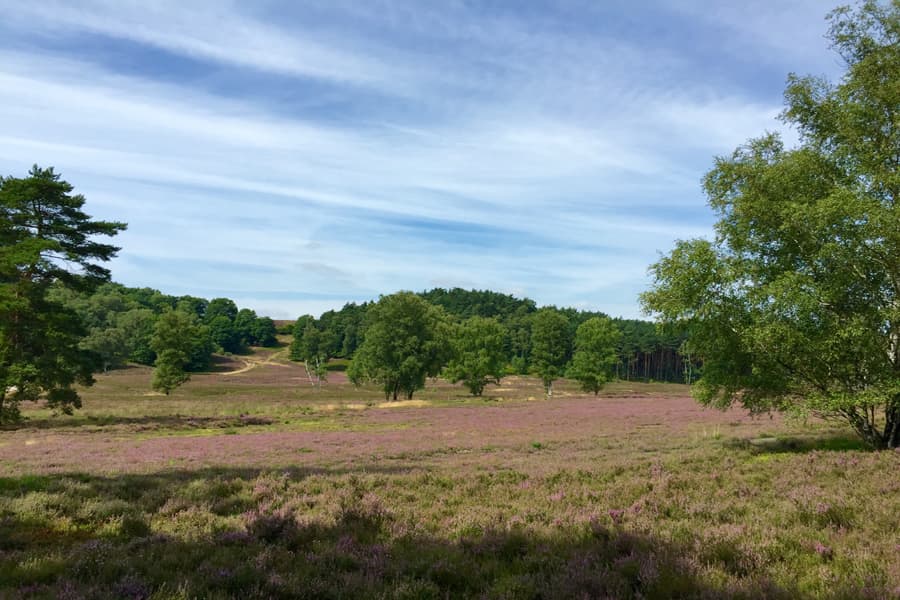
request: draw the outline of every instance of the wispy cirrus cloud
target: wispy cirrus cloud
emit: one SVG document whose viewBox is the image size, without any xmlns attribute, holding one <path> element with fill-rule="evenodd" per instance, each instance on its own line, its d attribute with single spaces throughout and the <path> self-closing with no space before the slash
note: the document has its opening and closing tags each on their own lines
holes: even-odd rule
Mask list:
<svg viewBox="0 0 900 600">
<path fill-rule="evenodd" d="M 677 238 L 709 235 L 711 219 L 698 185 L 713 156 L 778 125 L 781 83 L 787 70 L 804 70 L 804 65 L 782 65 L 776 57 L 752 69 L 729 53 L 704 54 L 732 25 L 735 12 L 711 11 L 701 19 L 688 7 L 661 1 L 650 8 L 575 2 L 509 8 L 408 2 L 268 4 L 85 2 L 7 3 L 0 39 L 0 170 L 19 175 L 33 162 L 54 165 L 86 196 L 95 214 L 130 222 L 112 273 L 125 283 L 200 295 L 228 295 L 275 316 L 289 316 L 401 289 L 422 289 L 440 281 L 524 293 L 543 303 L 570 304 L 636 316 L 635 294 L 646 285 L 645 267 Z M 749 35 L 739 42 L 769 54 L 778 42 Z M 699 42 L 688 45 L 667 27 L 683 27 Z M 780 19 L 797 20 L 799 13 L 782 10 Z M 826 50 L 808 51 L 814 66 Z"/>
<path fill-rule="evenodd" d="M 327 40 L 316 40 L 307 33 L 301 36 L 290 35 L 275 23 L 259 22 L 241 10 L 247 3 L 217 2 L 182 2 L 162 0 L 152 3 L 111 0 L 89 0 L 76 3 L 51 1 L 18 5 L 11 14 L 14 24 L 46 36 L 73 34 L 101 35 L 155 47 L 179 55 L 233 66 L 294 76 L 318 78 L 350 84 L 387 86 L 387 82 L 403 78 L 404 73 L 381 61 L 369 58 L 361 52 L 347 52 Z"/>
</svg>

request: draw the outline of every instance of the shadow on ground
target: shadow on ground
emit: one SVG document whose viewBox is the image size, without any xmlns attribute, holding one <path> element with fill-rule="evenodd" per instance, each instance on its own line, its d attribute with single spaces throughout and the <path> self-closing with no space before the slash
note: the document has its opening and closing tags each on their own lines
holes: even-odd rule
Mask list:
<svg viewBox="0 0 900 600">
<path fill-rule="evenodd" d="M 276 420 L 258 415 L 245 415 L 205 417 L 176 414 L 133 417 L 114 415 L 95 416 L 91 415 L 82 418 L 70 419 L 56 417 L 24 420 L 16 424 L 0 427 L 0 431 L 7 431 L 37 429 L 68 429 L 114 427 L 123 427 L 135 432 L 162 430 L 181 430 L 223 428 L 236 428 L 254 425 L 270 425 Z"/>
<path fill-rule="evenodd" d="M 761 437 L 749 439 L 745 438 L 730 439 L 724 442 L 725 446 L 732 449 L 746 449 L 758 453 L 770 453 L 774 454 L 787 453 L 832 452 L 857 451 L 873 451 L 858 436 L 847 433 L 834 433 L 825 435 L 819 434 L 815 435 L 781 436 Z"/>
<path fill-rule="evenodd" d="M 105 477 L 78 474 L 0 479 L 0 547 L 0 597 L 77 598 L 491 598 L 803 598 L 798 590 L 777 587 L 760 573 L 747 569 L 751 562 L 737 550 L 711 555 L 630 531 L 611 523 L 592 522 L 547 534 L 521 526 L 473 524 L 451 538 L 420 523 L 401 521 L 356 474 L 395 474 L 405 469 L 366 466 L 344 471 L 292 468 L 267 471 L 228 468 Z M 342 477 L 330 498 L 297 495 L 291 485 L 317 476 Z M 728 584 L 717 584 L 704 579 L 704 561 L 713 561 L 734 576 Z M 858 598 L 860 590 L 834 591 L 833 597 Z M 888 597 L 873 589 L 872 597 Z"/>
</svg>

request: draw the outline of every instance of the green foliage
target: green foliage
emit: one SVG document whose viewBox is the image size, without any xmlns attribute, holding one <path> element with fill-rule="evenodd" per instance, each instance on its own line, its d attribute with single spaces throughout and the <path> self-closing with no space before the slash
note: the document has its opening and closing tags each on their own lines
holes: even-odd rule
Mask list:
<svg viewBox="0 0 900 600">
<path fill-rule="evenodd" d="M 109 278 L 109 271 L 99 264 L 115 256 L 117 247 L 95 241 L 95 236 L 113 236 L 126 227 L 123 223 L 92 220 L 82 209 L 85 202 L 84 196 L 71 194 L 73 187 L 51 169 L 43 169 L 35 165 L 26 178 L 0 177 L 0 423 L 18 419 L 18 401 L 45 398 L 49 406 L 67 413 L 81 404 L 73 384 L 90 385 L 97 358 L 92 352 L 77 349 L 87 333 L 76 312 L 53 299 L 49 289 L 55 285 L 71 290 L 92 290 Z"/>
<path fill-rule="evenodd" d="M 324 334 L 329 346 L 328 354 L 332 356 L 350 358 L 361 343 L 363 325 L 367 309 L 372 304 L 368 303 L 359 304 L 353 303 L 348 303 L 339 311 L 327 311 L 323 313 L 318 321 L 318 326 Z"/>
<path fill-rule="evenodd" d="M 132 361 L 146 365 L 152 365 L 157 357 L 151 346 L 151 340 L 156 320 L 156 316 L 151 309 L 143 308 L 134 308 L 118 315 L 116 319 L 116 327 L 122 331 L 128 350 L 128 358 Z"/>
<path fill-rule="evenodd" d="M 204 318 L 209 303 L 206 299 L 190 296 L 183 296 L 177 299 L 176 309 L 184 312 L 193 314 L 200 319 Z"/>
<path fill-rule="evenodd" d="M 581 324 L 576 331 L 574 346 L 575 350 L 568 373 L 569 377 L 578 381 L 581 385 L 582 390 L 592 392 L 596 395 L 613 376 L 613 371 L 618 359 L 617 348 L 621 340 L 622 335 L 620 331 L 609 318 L 601 317 L 594 317 Z"/>
<path fill-rule="evenodd" d="M 186 371 L 197 340 L 206 336 L 193 314 L 173 310 L 163 313 L 157 320 L 151 342 L 151 347 L 157 355 L 152 383 L 153 389 L 164 392 L 167 396 L 174 389 L 189 380 L 189 375 Z"/>
<path fill-rule="evenodd" d="M 514 315 L 533 313 L 536 309 L 534 301 L 527 299 L 519 299 L 511 295 L 485 290 L 466 290 L 459 288 L 448 289 L 436 288 L 419 294 L 425 299 L 432 304 L 443 307 L 447 313 L 466 319 L 475 316 L 494 318 L 503 321 Z"/>
<path fill-rule="evenodd" d="M 232 320 L 223 314 L 220 314 L 206 321 L 213 344 L 225 352 L 234 353 L 240 352 L 243 348 L 240 331 L 235 326 Z"/>
<path fill-rule="evenodd" d="M 449 336 L 446 316 L 443 309 L 432 305 L 420 297 L 410 292 L 400 292 L 382 298 L 368 310 L 363 343 L 357 351 L 347 374 L 355 384 L 371 381 L 382 385 L 386 398 L 396 400 L 401 391 L 410 399 L 416 390 L 423 388 L 427 377 L 434 377 L 439 374 L 449 353 Z"/>
<path fill-rule="evenodd" d="M 207 323 L 218 317 L 225 317 L 230 322 L 234 322 L 238 314 L 238 308 L 232 300 L 225 298 L 216 298 L 209 302 L 204 313 L 204 318 Z"/>
<path fill-rule="evenodd" d="M 191 343 L 191 349 L 188 358 L 186 369 L 191 372 L 199 372 L 206 371 L 210 368 L 212 356 L 216 349 L 210 334 L 209 328 L 201 323 L 193 317 L 193 313 L 188 315 L 194 325 L 189 332 Z"/>
<path fill-rule="evenodd" d="M 242 349 L 255 344 L 256 340 L 253 331 L 254 326 L 258 318 L 254 310 L 245 308 L 239 310 L 233 321 L 233 328 L 238 340 L 238 346 Z"/>
<path fill-rule="evenodd" d="M 473 396 L 481 396 L 486 385 L 490 383 L 498 383 L 503 374 L 505 363 L 504 341 L 506 336 L 505 328 L 495 319 L 475 316 L 454 327 L 452 343 L 452 357 L 445 370 L 445 375 L 452 383 L 462 381 Z"/>
<path fill-rule="evenodd" d="M 543 382 L 548 396 L 552 396 L 552 385 L 554 381 L 563 375 L 571 348 L 571 339 L 569 327 L 569 320 L 560 312 L 552 308 L 545 308 L 538 311 L 533 317 L 531 335 L 531 358 L 534 369 Z"/>
<path fill-rule="evenodd" d="M 878 448 L 900 446 L 900 157 L 900 4 L 867 2 L 854 9 L 840 9 L 831 14 L 830 40 L 848 67 L 841 81 L 834 85 L 820 78 L 790 76 L 782 119 L 801 133 L 801 146 L 787 151 L 776 135 L 768 135 L 741 146 L 729 157 L 718 158 L 703 182 L 710 204 L 718 216 L 716 241 L 696 240 L 680 242 L 672 253 L 653 266 L 654 288 L 643 296 L 644 307 L 689 333 L 688 348 L 703 360 L 703 375 L 695 390 L 700 402 L 726 408 L 737 401 L 753 411 L 788 409 L 846 419 L 868 443 Z"/>
<path fill-rule="evenodd" d="M 75 291 L 56 283 L 49 288 L 48 297 L 73 312 L 90 333 L 81 346 L 95 358 L 104 370 L 122 366 L 126 360 L 152 366 L 158 357 L 150 344 L 156 322 L 160 314 L 174 309 L 192 318 L 198 325 L 185 368 L 189 371 L 203 371 L 209 368 L 212 354 L 219 348 L 231 352 L 242 352 L 250 345 L 277 345 L 274 322 L 269 317 L 258 317 L 254 311 L 247 309 L 238 310 L 233 301 L 221 297 L 211 303 L 204 299 L 190 296 L 170 296 L 148 288 L 129 288 L 113 283 L 106 283 L 90 293 Z M 205 320 L 209 322 L 208 326 L 200 323 Z"/>
<path fill-rule="evenodd" d="M 314 322 L 308 322 L 300 338 L 301 351 L 303 360 L 308 361 L 320 357 L 328 359 L 328 349 L 325 336 L 316 326 Z"/>
<path fill-rule="evenodd" d="M 155 390 L 161 391 L 167 395 L 174 389 L 185 383 L 190 379 L 190 375 L 185 369 L 187 362 L 187 358 L 181 353 L 175 350 L 167 349 L 157 353 L 151 387 Z"/>
<path fill-rule="evenodd" d="M 123 366 L 129 354 L 127 341 L 123 330 L 117 327 L 105 328 L 92 328 L 89 334 L 80 342 L 80 348 L 93 353 L 99 358 L 102 369 L 106 373 L 109 369 Z"/>
<path fill-rule="evenodd" d="M 310 382 L 319 387 L 327 378 L 327 363 L 334 351 L 334 346 L 331 342 L 330 332 L 320 330 L 315 319 L 303 319 L 305 326 L 301 334 L 294 339 L 293 355 L 304 362 Z"/>
<path fill-rule="evenodd" d="M 274 321 L 269 317 L 256 317 L 254 313 L 255 321 L 254 319 L 249 326 L 250 338 L 252 344 L 267 347 L 272 347 L 277 345 L 276 332 L 276 327 Z"/>
<path fill-rule="evenodd" d="M 311 315 L 303 315 L 295 321 L 292 331 L 292 341 L 289 347 L 289 358 L 293 361 L 304 361 L 306 354 L 303 339 L 307 325 L 316 321 Z"/>
<path fill-rule="evenodd" d="M 496 318 L 506 330 L 504 345 L 504 359 L 512 373 L 528 374 L 531 356 L 531 321 L 537 309 L 533 299 L 521 299 L 491 291 L 435 288 L 418 294 L 431 303 L 444 308 L 448 316 L 459 321 L 475 316 Z M 685 337 L 683 332 L 658 330 L 652 322 L 626 319 L 614 319 L 615 324 L 623 333 L 616 366 L 616 376 L 628 380 L 652 380 L 682 382 L 686 372 L 695 373 L 699 366 L 681 356 L 678 351 Z M 326 311 L 316 322 L 316 327 L 327 335 L 333 347 L 329 352 L 330 357 L 351 358 L 362 340 L 363 323 L 370 304 L 348 303 L 338 311 Z M 569 320 L 570 338 L 581 323 L 593 317 L 607 317 L 602 313 L 555 308 Z M 295 340 L 300 340 L 306 325 L 305 320 L 315 318 L 307 314 L 295 322 L 291 330 Z M 293 345 L 290 354 L 292 360 L 301 361 L 298 348 Z"/>
</svg>

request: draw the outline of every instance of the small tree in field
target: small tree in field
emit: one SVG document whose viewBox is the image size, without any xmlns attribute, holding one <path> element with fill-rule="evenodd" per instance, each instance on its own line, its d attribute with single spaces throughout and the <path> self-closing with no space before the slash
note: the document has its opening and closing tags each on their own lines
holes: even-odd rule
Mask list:
<svg viewBox="0 0 900 600">
<path fill-rule="evenodd" d="M 305 331 L 308 324 L 315 322 L 315 318 L 311 315 L 303 315 L 296 320 L 292 328 L 292 340 L 289 346 L 289 359 L 293 361 L 304 361 L 306 356 L 303 341 Z"/>
<path fill-rule="evenodd" d="M 157 354 L 152 380 L 152 388 L 157 391 L 160 391 L 167 395 L 174 389 L 186 382 L 190 379 L 190 374 L 185 370 L 184 365 L 186 361 L 184 355 L 178 351 L 173 349 L 167 349 Z"/>
<path fill-rule="evenodd" d="M 189 364 L 197 333 L 197 324 L 192 316 L 180 311 L 170 310 L 161 315 L 157 320 L 151 342 L 151 346 L 156 355 L 155 367 L 152 382 L 153 390 L 161 391 L 168 395 L 171 391 L 189 380 L 190 376 L 186 369 Z"/>
<path fill-rule="evenodd" d="M 327 364 L 330 357 L 329 352 L 331 345 L 323 332 L 319 330 L 314 321 L 309 320 L 304 329 L 298 345 L 298 354 L 303 361 L 310 381 L 316 388 L 320 388 L 322 383 L 327 381 Z"/>
<path fill-rule="evenodd" d="M 597 395 L 602 388 L 613 376 L 613 371 L 618 360 L 617 347 L 621 339 L 621 332 L 609 318 L 601 317 L 593 317 L 580 325 L 576 331 L 573 358 L 568 373 L 569 377 L 578 381 L 583 391 L 588 391 Z"/>
<path fill-rule="evenodd" d="M 789 410 L 845 420 L 874 448 L 900 447 L 900 1 L 864 3 L 856 9 L 841 8 L 831 14 L 830 40 L 848 68 L 837 86 L 819 78 L 789 76 L 783 119 L 801 133 L 801 145 L 787 151 L 776 134 L 752 140 L 728 157 L 719 158 L 704 180 L 709 202 L 718 215 L 716 240 L 680 241 L 672 253 L 651 267 L 656 285 L 642 297 L 645 308 L 688 332 L 688 349 L 703 362 L 703 373 L 694 390 L 701 403 L 726 408 L 737 402 L 753 411 Z"/>
<path fill-rule="evenodd" d="M 426 378 L 438 376 L 449 354 L 448 326 L 444 311 L 411 292 L 400 292 L 382 298 L 368 310 L 363 343 L 358 349 L 348 370 L 348 375 L 354 384 L 371 381 L 382 385 L 386 399 L 397 400 L 401 392 L 411 399 L 415 391 L 424 387 Z"/>
<path fill-rule="evenodd" d="M 504 351 L 505 329 L 496 319 L 476 316 L 468 319 L 455 328 L 452 341 L 452 357 L 445 370 L 445 375 L 448 380 L 454 383 L 462 381 L 473 396 L 481 396 L 488 383 L 499 383 L 503 373 L 505 357 Z"/>
<path fill-rule="evenodd" d="M 547 396 L 551 398 L 553 391 L 553 382 L 563 375 L 569 356 L 571 344 L 568 319 L 557 310 L 550 308 L 544 308 L 535 313 L 532 323 L 531 352 L 531 361 L 534 368 L 544 385 Z"/>
</svg>

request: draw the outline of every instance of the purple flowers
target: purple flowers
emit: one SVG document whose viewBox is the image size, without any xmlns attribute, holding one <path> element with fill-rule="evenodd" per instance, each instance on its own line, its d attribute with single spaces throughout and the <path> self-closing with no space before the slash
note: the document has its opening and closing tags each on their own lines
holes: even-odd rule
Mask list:
<svg viewBox="0 0 900 600">
<path fill-rule="evenodd" d="M 813 550 L 820 556 L 824 559 L 829 560 L 833 557 L 833 549 L 825 545 L 818 541 L 813 544 Z"/>
<path fill-rule="evenodd" d="M 607 511 L 607 514 L 615 525 L 620 525 L 624 520 L 625 515 L 626 511 L 622 509 L 611 509 Z"/>
</svg>

